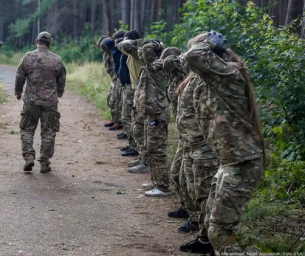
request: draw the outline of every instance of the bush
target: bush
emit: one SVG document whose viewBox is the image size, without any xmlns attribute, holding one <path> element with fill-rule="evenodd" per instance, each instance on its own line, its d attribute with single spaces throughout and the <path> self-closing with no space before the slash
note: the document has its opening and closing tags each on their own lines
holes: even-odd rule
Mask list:
<svg viewBox="0 0 305 256">
<path fill-rule="evenodd" d="M 97 37 L 93 37 L 91 38 L 87 37 L 83 37 L 76 41 L 75 41 L 71 38 L 65 38 L 61 40 L 59 40 L 60 43 L 56 45 L 51 46 L 51 50 L 55 52 L 61 56 L 64 62 L 68 63 L 73 62 L 75 62 L 81 64 L 90 61 L 102 61 L 102 51 L 96 46 L 96 42 L 98 39 Z"/>
</svg>

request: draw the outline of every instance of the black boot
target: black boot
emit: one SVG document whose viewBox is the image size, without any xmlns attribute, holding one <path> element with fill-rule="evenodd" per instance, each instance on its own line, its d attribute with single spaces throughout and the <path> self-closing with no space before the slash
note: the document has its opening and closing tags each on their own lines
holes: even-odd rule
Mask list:
<svg viewBox="0 0 305 256">
<path fill-rule="evenodd" d="M 188 212 L 185 210 L 181 208 L 179 208 L 179 209 L 171 211 L 168 213 L 168 217 L 175 218 L 189 218 Z"/>
<path fill-rule="evenodd" d="M 129 148 L 131 149 L 129 149 L 122 154 L 120 155 L 125 156 L 138 156 L 139 154 L 136 150 Z"/>
<path fill-rule="evenodd" d="M 32 171 L 32 167 L 34 166 L 34 159 L 30 158 L 28 159 L 27 159 L 25 164 L 23 168 L 24 171 L 29 172 L 27 171 Z"/>
<path fill-rule="evenodd" d="M 183 233 L 190 233 L 192 231 L 199 231 L 199 227 L 198 222 L 190 221 L 188 221 L 188 222 L 184 224 L 178 228 L 178 232 Z"/>
<path fill-rule="evenodd" d="M 116 124 L 112 121 L 107 122 L 109 123 L 104 124 L 104 127 L 111 127 L 115 125 Z"/>
<path fill-rule="evenodd" d="M 196 239 L 185 244 L 180 246 L 180 250 L 185 252 L 194 253 L 205 253 L 205 254 L 209 253 L 211 256 L 214 255 L 214 250 L 212 246 L 208 240 L 206 240 L 200 241 L 200 237 L 198 236 Z"/>
</svg>

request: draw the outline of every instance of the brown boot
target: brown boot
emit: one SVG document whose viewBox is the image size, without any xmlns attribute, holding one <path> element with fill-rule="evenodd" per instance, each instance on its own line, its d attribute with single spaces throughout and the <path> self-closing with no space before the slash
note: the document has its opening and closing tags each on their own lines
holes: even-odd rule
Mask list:
<svg viewBox="0 0 305 256">
<path fill-rule="evenodd" d="M 41 163 L 41 168 L 40 172 L 42 173 L 46 173 L 51 171 L 51 167 L 47 164 L 45 163 Z"/>
<path fill-rule="evenodd" d="M 31 159 L 27 159 L 25 164 L 23 168 L 23 170 L 29 172 L 27 171 L 32 171 L 32 167 L 34 166 L 34 159 L 30 158 Z"/>
</svg>

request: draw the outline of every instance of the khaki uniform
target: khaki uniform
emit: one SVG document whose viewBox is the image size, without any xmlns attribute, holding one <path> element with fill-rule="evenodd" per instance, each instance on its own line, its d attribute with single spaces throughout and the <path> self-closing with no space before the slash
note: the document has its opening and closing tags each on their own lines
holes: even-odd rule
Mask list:
<svg viewBox="0 0 305 256">
<path fill-rule="evenodd" d="M 154 43 L 148 43 L 143 46 L 142 49 L 143 58 L 146 64 L 144 69 L 142 78 L 146 80 L 143 93 L 139 98 L 139 104 L 141 108 L 145 110 L 146 119 L 145 120 L 145 145 L 147 149 L 147 153 L 150 163 L 150 167 L 152 174 L 152 181 L 159 190 L 167 191 L 169 184 L 167 161 L 166 151 L 167 147 L 167 129 L 170 117 L 170 115 L 166 98 L 164 81 L 166 76 L 163 69 L 163 62 L 157 57 L 156 52 L 159 46 Z"/>
<path fill-rule="evenodd" d="M 217 154 L 221 165 L 213 179 L 212 187 L 206 208 L 207 212 L 205 223 L 209 240 L 217 252 L 221 253 L 226 252 L 231 253 L 241 252 L 241 248 L 238 245 L 235 239 L 235 231 L 241 218 L 242 214 L 247 203 L 251 198 L 256 187 L 263 174 L 262 148 L 259 137 L 253 125 L 249 120 L 250 114 L 247 107 L 248 100 L 245 96 L 246 82 L 238 67 L 238 63 L 231 62 L 227 62 L 212 52 L 215 46 L 213 42 L 208 40 L 200 44 L 193 46 L 186 54 L 186 59 L 192 70 L 201 76 L 202 82 L 198 84 L 199 89 L 201 92 L 199 100 L 197 102 L 197 115 L 201 128 L 202 132 L 208 143 Z M 195 95 L 199 95 L 195 91 Z"/>
<path fill-rule="evenodd" d="M 41 142 L 40 161 L 50 165 L 49 159 L 53 156 L 54 152 L 55 138 L 56 134 L 59 130 L 59 121 L 60 115 L 57 111 L 58 97 L 62 97 L 65 89 L 66 71 L 62 61 L 60 57 L 48 50 L 47 46 L 38 46 L 37 50 L 26 53 L 19 64 L 16 76 L 15 87 L 15 94 L 18 95 L 23 93 L 23 87 L 26 80 L 27 84 L 23 97 L 24 105 L 21 115 L 22 117 L 20 123 L 22 147 L 22 152 L 24 159 L 35 159 L 35 152 L 33 145 L 34 134 L 39 120 L 41 121 Z"/>
</svg>

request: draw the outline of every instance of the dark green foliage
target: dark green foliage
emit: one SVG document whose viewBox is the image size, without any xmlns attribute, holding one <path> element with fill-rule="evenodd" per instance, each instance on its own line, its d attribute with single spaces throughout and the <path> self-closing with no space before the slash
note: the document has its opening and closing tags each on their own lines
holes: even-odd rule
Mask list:
<svg viewBox="0 0 305 256">
<path fill-rule="evenodd" d="M 75 41 L 71 38 L 67 38 L 63 38 L 61 41 L 60 39 L 58 45 L 55 45 L 51 46 L 51 50 L 60 55 L 64 61 L 65 62 L 72 62 L 83 63 L 87 61 L 102 61 L 102 57 L 103 55 L 101 49 L 99 49 L 96 45 L 96 43 L 98 39 L 98 37 L 83 37 Z"/>
</svg>

